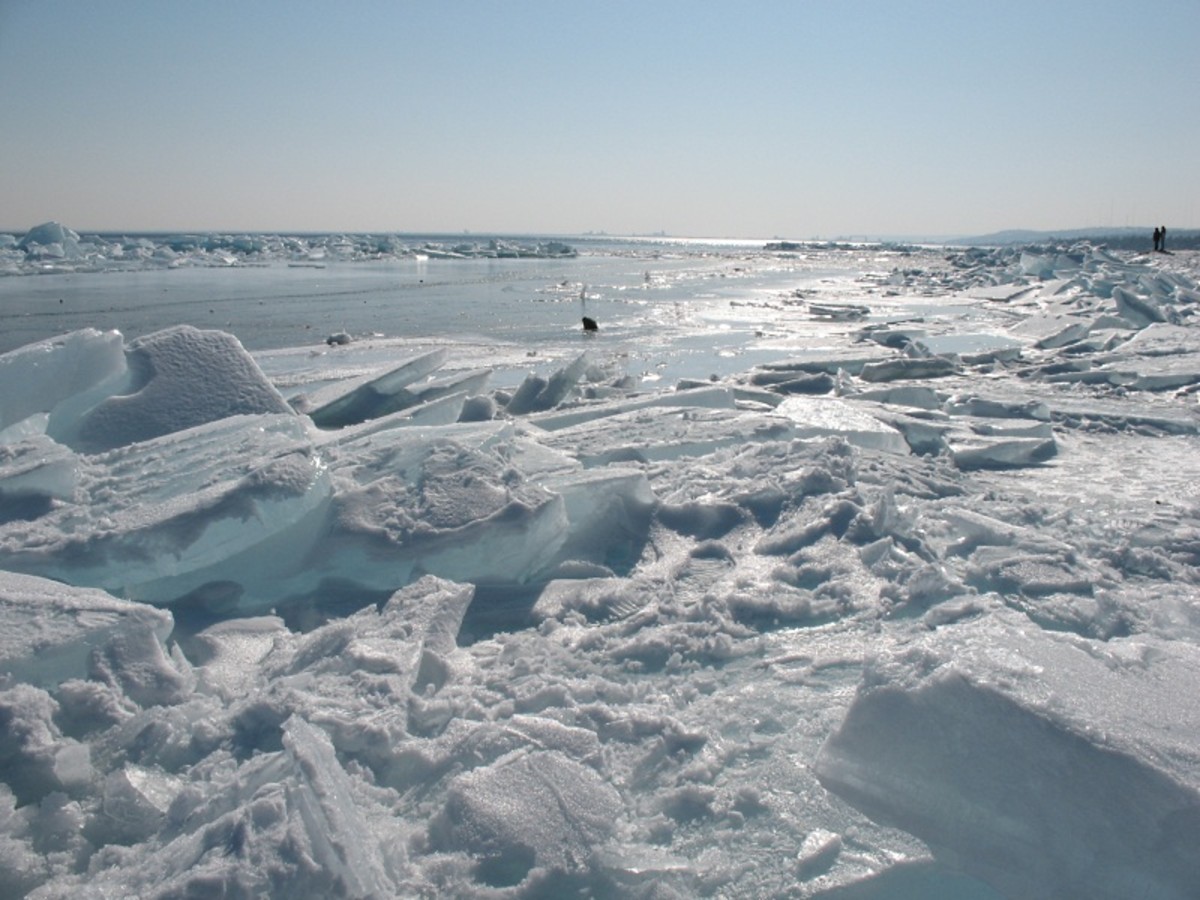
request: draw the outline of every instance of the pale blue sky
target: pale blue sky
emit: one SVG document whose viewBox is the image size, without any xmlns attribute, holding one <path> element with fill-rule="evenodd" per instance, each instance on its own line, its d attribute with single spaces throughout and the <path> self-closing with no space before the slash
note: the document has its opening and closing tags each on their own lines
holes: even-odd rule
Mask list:
<svg viewBox="0 0 1200 900">
<path fill-rule="evenodd" d="M 1200 226 L 1200 0 L 1006 0 L 848 0 L 844 2 L 667 0 L 550 0 L 381 2 L 117 0 L 0 0 L 0 227 L 21 230 L 52 218 L 78 230 L 331 230 L 669 233 L 698 236 L 787 237 L 977 234 L 998 229 L 1125 225 Z"/>
</svg>

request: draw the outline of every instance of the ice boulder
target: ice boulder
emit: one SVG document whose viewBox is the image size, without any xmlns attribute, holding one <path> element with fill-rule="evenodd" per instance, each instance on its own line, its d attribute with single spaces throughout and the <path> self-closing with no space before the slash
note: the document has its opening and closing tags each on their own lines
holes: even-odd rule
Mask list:
<svg viewBox="0 0 1200 900">
<path fill-rule="evenodd" d="M 815 766 L 822 783 L 879 822 L 899 827 L 923 839 L 944 861 L 988 882 L 1007 897 L 1194 898 L 1200 872 L 1200 765 L 1194 749 L 1200 741 L 1200 714 L 1190 699 L 1200 691 L 1200 649 L 1190 644 L 1140 637 L 1102 643 L 1041 630 L 1015 614 L 995 609 L 990 615 L 938 628 L 882 654 L 870 666 L 844 721 L 823 746 Z"/>
<path fill-rule="evenodd" d="M 293 412 L 236 338 L 223 332 L 178 326 L 140 338 L 129 345 L 126 355 L 131 379 L 126 393 L 105 399 L 73 421 L 51 423 L 49 431 L 57 439 L 81 451 L 94 453 L 146 440 L 237 415 Z"/>
</svg>

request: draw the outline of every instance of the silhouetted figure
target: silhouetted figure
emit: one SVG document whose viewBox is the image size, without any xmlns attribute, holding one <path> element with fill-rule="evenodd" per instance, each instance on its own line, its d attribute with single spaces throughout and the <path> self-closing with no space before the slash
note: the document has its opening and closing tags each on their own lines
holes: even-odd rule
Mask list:
<svg viewBox="0 0 1200 900">
<path fill-rule="evenodd" d="M 1160 228 L 1160 232 L 1159 247 L 1160 251 L 1165 252 L 1165 239 L 1167 230 L 1164 225 Z"/>
<path fill-rule="evenodd" d="M 1156 227 L 1153 232 L 1153 248 L 1155 252 L 1160 250 L 1162 239 L 1162 233 L 1160 229 Z"/>
<path fill-rule="evenodd" d="M 590 317 L 584 316 L 582 319 L 583 327 L 586 332 L 594 332 L 598 331 L 598 325 L 596 321 Z"/>
</svg>

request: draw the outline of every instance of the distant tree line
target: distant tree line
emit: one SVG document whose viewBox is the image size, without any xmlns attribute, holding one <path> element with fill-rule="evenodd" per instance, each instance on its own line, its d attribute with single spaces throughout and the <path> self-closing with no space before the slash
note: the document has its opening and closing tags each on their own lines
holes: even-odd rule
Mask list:
<svg viewBox="0 0 1200 900">
<path fill-rule="evenodd" d="M 1115 249 L 1136 251 L 1141 250 L 1149 251 L 1153 249 L 1152 235 L 1149 231 L 1143 235 L 1124 234 L 1118 235 L 1095 235 L 1093 242 Z M 1165 246 L 1167 253 L 1176 250 L 1200 250 L 1200 230 L 1172 230 L 1168 228 Z"/>
</svg>

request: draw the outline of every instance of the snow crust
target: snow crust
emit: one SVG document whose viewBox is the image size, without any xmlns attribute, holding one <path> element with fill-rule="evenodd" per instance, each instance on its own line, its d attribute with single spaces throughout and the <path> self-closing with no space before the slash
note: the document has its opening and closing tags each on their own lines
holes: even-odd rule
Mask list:
<svg viewBox="0 0 1200 900">
<path fill-rule="evenodd" d="M 647 389 L 596 341 L 509 389 L 493 389 L 486 358 L 456 369 L 441 347 L 393 354 L 366 373 L 349 365 L 361 342 L 336 347 L 351 375 L 272 379 L 232 335 L 180 326 L 127 343 L 116 332 L 80 331 L 0 355 L 0 896 L 89 898 L 211 896 L 348 897 L 1193 897 L 1200 878 L 1200 585 L 1195 457 L 1200 439 L 1196 259 L 1123 255 L 1085 246 L 913 253 L 887 273 L 874 268 L 809 295 L 768 299 L 773 334 L 810 329 L 819 337 L 735 376 Z M 90 242 L 48 226 L 6 249 L 7 258 L 78 259 Z"/>
</svg>

